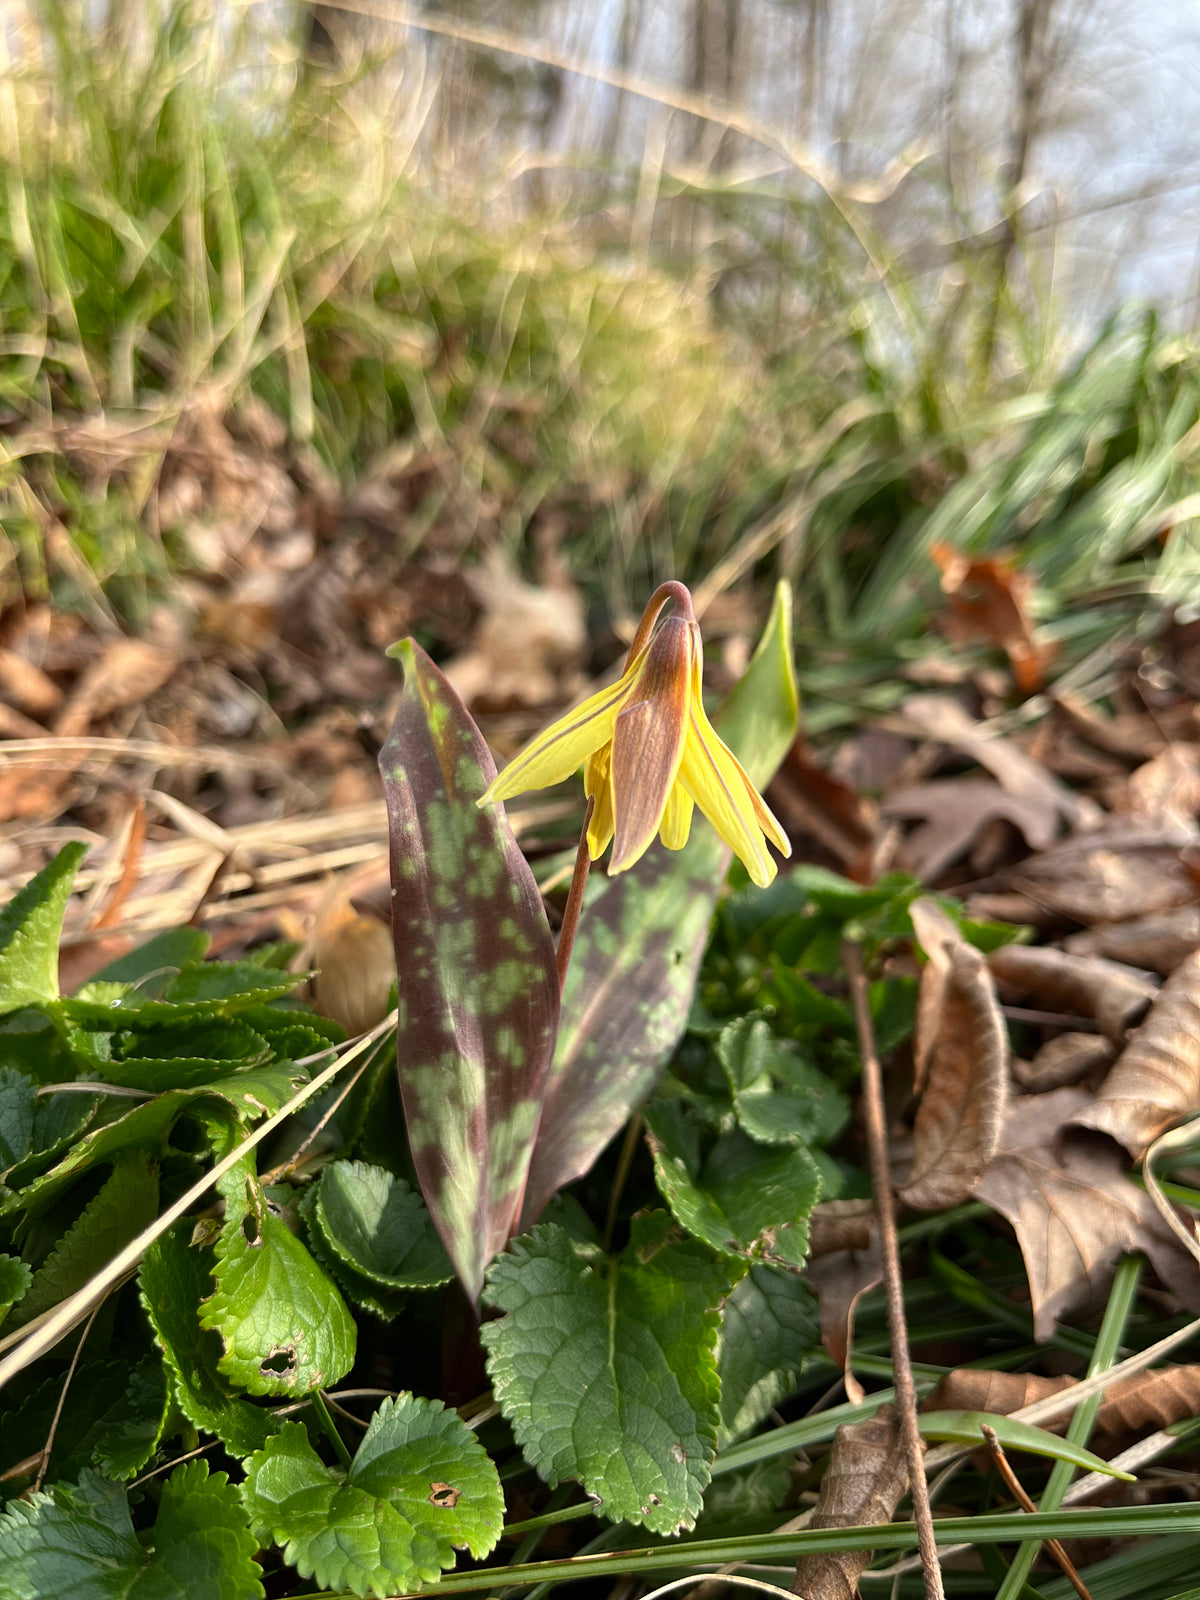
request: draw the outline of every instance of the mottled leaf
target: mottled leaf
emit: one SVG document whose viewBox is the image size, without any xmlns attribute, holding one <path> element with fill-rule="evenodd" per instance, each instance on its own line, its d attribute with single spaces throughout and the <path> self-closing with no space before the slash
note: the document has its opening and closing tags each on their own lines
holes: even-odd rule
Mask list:
<svg viewBox="0 0 1200 1600">
<path fill-rule="evenodd" d="M 412 640 L 397 647 L 406 674 L 399 709 L 380 759 L 388 808 L 399 1004 L 396 1056 L 414 1166 L 431 1214 L 470 1297 L 478 1298 L 486 1266 L 513 1234 L 522 1205 L 558 1016 L 558 987 L 553 945 L 537 887 L 500 806 L 477 807 L 496 770 L 483 738 L 443 675 Z"/>
<path fill-rule="evenodd" d="M 984 956 L 964 939 L 956 924 L 931 900 L 915 900 L 910 909 L 914 930 L 928 958 L 921 980 L 914 1051 L 918 1081 L 923 1091 L 915 1120 L 912 1173 L 900 1193 L 907 1204 L 923 1209 L 936 1209 L 958 1203 L 972 1194 L 999 1143 L 1008 1092 L 1008 1035 Z"/>
<path fill-rule="evenodd" d="M 213 1291 L 213 1251 L 188 1243 L 194 1224 L 186 1219 L 164 1233 L 148 1247 L 140 1267 L 141 1298 L 172 1377 L 174 1393 L 182 1412 L 194 1426 L 218 1437 L 234 1455 L 245 1456 L 262 1447 L 275 1426 L 271 1415 L 235 1393 L 218 1368 L 224 1349 L 218 1333 L 202 1328 L 199 1318 L 200 1302 Z"/>
<path fill-rule="evenodd" d="M 585 909 L 567 975 L 558 1041 L 537 1139 L 524 1214 L 525 1225 L 537 1218 L 553 1193 L 590 1169 L 597 1156 L 648 1093 L 684 1029 L 713 912 L 731 853 L 703 819 L 696 818 L 688 844 L 677 853 L 656 845 L 630 870 L 610 879 Z M 750 665 L 715 719 L 715 726 L 755 783 L 765 787 L 796 735 L 798 704 L 791 653 L 791 603 L 788 585 L 778 585 L 770 618 Z"/>
<path fill-rule="evenodd" d="M 0 1014 L 58 998 L 58 955 L 63 918 L 76 873 L 88 850 L 84 843 L 69 842 L 47 866 L 24 886 L 0 913 Z"/>
<path fill-rule="evenodd" d="M 1159 1134 L 1200 1107 L 1200 949 L 1188 957 L 1165 982 L 1146 1019 L 1109 1072 L 1094 1101 L 1081 1109 L 1073 1119 L 1075 1125 L 1100 1130 L 1117 1140 L 1134 1158 L 1140 1157 Z"/>
<path fill-rule="evenodd" d="M 456 1548 L 480 1559 L 496 1545 L 503 1517 L 503 1497 L 495 1467 L 472 1432 L 440 1402 L 404 1394 L 379 1406 L 346 1474 L 324 1467 L 301 1424 L 289 1423 L 247 1462 L 243 1498 L 259 1536 L 283 1545 L 285 1558 L 305 1578 L 314 1577 L 323 1588 L 349 1589 L 358 1596 L 396 1594 L 436 1580 L 455 1565 Z"/>
<path fill-rule="evenodd" d="M 697 1242 L 668 1243 L 664 1230 L 669 1219 L 660 1213 L 635 1221 L 630 1244 L 621 1256 L 599 1266 L 582 1260 L 568 1234 L 546 1223 L 519 1239 L 490 1271 L 486 1298 L 508 1314 L 481 1327 L 495 1394 L 528 1460 L 551 1486 L 566 1478 L 579 1480 L 611 1521 L 626 1519 L 665 1535 L 694 1524 L 709 1477 L 720 1418 L 715 1354 L 719 1327 L 717 1308 L 738 1272 L 719 1263 Z"/>
<path fill-rule="evenodd" d="M 279 1206 L 266 1195 L 249 1162 L 243 1160 L 216 1185 L 226 1204 L 226 1215 L 215 1249 L 216 1290 L 200 1307 L 200 1325 L 218 1332 L 226 1349 L 218 1364 L 219 1371 L 236 1385 L 255 1395 L 301 1395 L 337 1382 L 353 1365 L 356 1328 L 337 1288 L 279 1213 Z"/>
<path fill-rule="evenodd" d="M 794 1274 L 764 1265 L 754 1265 L 731 1292 L 723 1312 L 717 1370 L 721 1386 L 721 1447 L 749 1434 L 775 1406 L 792 1393 L 806 1356 L 811 1353 L 818 1340 L 817 1304 L 811 1288 Z"/>
<path fill-rule="evenodd" d="M 52 1492 L 13 1502 L 0 1518 L 0 1600 L 168 1600 L 260 1600 L 264 1593 L 255 1556 L 257 1546 L 238 1496 L 223 1472 L 210 1475 L 206 1463 L 198 1460 L 182 1464 L 164 1484 L 149 1551 L 134 1532 L 125 1490 L 87 1470 L 77 1486 L 59 1483 Z"/>
</svg>

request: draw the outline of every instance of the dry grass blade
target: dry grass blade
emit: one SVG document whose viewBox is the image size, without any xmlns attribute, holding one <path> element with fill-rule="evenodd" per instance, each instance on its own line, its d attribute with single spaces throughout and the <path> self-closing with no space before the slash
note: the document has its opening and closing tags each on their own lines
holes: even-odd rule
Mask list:
<svg viewBox="0 0 1200 1600">
<path fill-rule="evenodd" d="M 908 1484 L 908 1467 L 894 1407 L 887 1405 L 863 1422 L 843 1425 L 837 1430 L 815 1509 L 807 1525 L 812 1529 L 875 1525 L 889 1522 Z M 793 1590 L 805 1600 L 853 1600 L 858 1591 L 858 1580 L 873 1556 L 870 1550 L 802 1556 L 797 1563 Z"/>
<path fill-rule="evenodd" d="M 1107 1133 L 1137 1158 L 1170 1126 L 1200 1106 L 1200 949 L 1183 962 L 1166 981 L 1145 1022 L 1112 1068 L 1094 1102 L 1072 1119 L 1075 1125 Z"/>
<path fill-rule="evenodd" d="M 1007 1033 L 984 956 L 968 944 L 950 918 L 930 900 L 916 900 L 911 908 L 914 931 L 929 959 L 922 974 L 915 1048 L 918 1079 L 924 1087 L 915 1121 L 913 1171 L 900 1195 L 906 1204 L 922 1209 L 937 1209 L 959 1203 L 973 1194 L 999 1143 L 1007 1099 Z"/>
</svg>

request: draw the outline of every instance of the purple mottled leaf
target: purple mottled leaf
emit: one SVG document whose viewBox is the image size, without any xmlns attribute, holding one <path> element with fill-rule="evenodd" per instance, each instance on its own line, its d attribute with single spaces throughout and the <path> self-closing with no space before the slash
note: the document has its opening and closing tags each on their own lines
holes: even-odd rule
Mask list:
<svg viewBox="0 0 1200 1600">
<path fill-rule="evenodd" d="M 730 861 L 730 851 L 697 813 L 688 844 L 676 853 L 655 845 L 631 870 L 611 878 L 583 913 L 564 990 L 559 1035 L 526 1196 L 523 1225 L 530 1226 L 556 1191 L 589 1170 L 599 1153 L 648 1094 L 685 1027 L 714 908 Z M 780 583 L 768 623 L 752 661 L 716 718 L 717 728 L 755 783 L 765 787 L 796 735 L 798 703 L 792 664 L 790 589 Z"/>
<path fill-rule="evenodd" d="M 469 1296 L 477 1300 L 486 1267 L 514 1232 L 521 1211 L 546 1079 L 552 1058 L 559 1009 L 554 947 L 537 887 L 501 806 L 476 807 L 496 771 L 483 737 L 446 679 L 414 640 L 393 647 L 406 673 L 402 699 L 380 759 L 389 817 L 393 918 L 398 974 L 398 1071 L 415 1171 L 435 1224 Z"/>
</svg>

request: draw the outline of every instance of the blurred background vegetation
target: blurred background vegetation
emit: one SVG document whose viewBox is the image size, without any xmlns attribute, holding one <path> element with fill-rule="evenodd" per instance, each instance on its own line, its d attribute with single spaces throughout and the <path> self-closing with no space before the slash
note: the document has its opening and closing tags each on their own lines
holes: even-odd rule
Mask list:
<svg viewBox="0 0 1200 1600">
<path fill-rule="evenodd" d="M 681 575 L 712 609 L 757 599 L 780 572 L 794 579 L 811 732 L 893 703 L 898 670 L 929 659 L 928 621 L 941 593 L 931 546 L 1011 556 L 1032 583 L 1029 604 L 1059 676 L 1082 690 L 1099 681 L 1119 642 L 1200 596 L 1200 375 L 1194 195 L 1200 190 L 1200 25 L 1168 0 L 1132 8 L 1085 0 L 576 0 L 454 0 L 422 10 L 378 0 L 312 5 L 260 0 L 8 0 L 0 43 L 0 552 L 4 606 L 45 596 L 106 628 L 145 629 L 161 606 L 234 593 L 247 550 L 269 546 L 295 566 L 353 537 L 433 574 L 500 556 L 529 578 L 567 577 L 618 631 L 655 581 Z"/>
</svg>

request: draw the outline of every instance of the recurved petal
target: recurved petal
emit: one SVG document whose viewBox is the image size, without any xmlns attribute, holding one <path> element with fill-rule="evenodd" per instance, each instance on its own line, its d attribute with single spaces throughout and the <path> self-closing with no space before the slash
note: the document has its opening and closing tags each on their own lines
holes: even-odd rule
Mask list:
<svg viewBox="0 0 1200 1600">
<path fill-rule="evenodd" d="M 610 872 L 624 871 L 640 858 L 658 833 L 680 766 L 688 733 L 688 715 L 695 647 L 692 628 L 681 619 L 671 618 L 662 623 L 643 659 L 628 700 L 616 718 L 612 746 L 612 789 L 615 829 Z"/>
<path fill-rule="evenodd" d="M 615 684 L 592 696 L 536 737 L 493 781 L 478 803 L 482 805 L 505 800 L 530 789 L 548 787 L 567 779 L 586 759 L 611 740 L 615 719 L 637 676 L 636 668 L 626 674 Z"/>
<path fill-rule="evenodd" d="M 613 835 L 614 821 L 611 782 L 611 747 L 606 744 L 587 760 L 584 773 L 585 793 L 596 801 L 588 831 L 588 846 L 591 859 L 596 860 L 602 855 Z"/>
<path fill-rule="evenodd" d="M 689 836 L 694 807 L 692 799 L 677 780 L 670 793 L 660 829 L 660 839 L 665 847 L 672 850 L 681 850 L 686 844 Z"/>
<path fill-rule="evenodd" d="M 765 830 L 785 855 L 790 853 L 790 844 L 743 769 L 710 725 L 697 696 L 692 702 L 687 743 L 679 773 L 679 781 L 724 840 L 744 864 L 753 882 L 763 887 L 772 882 L 778 868 L 766 850 L 763 835 Z"/>
</svg>

